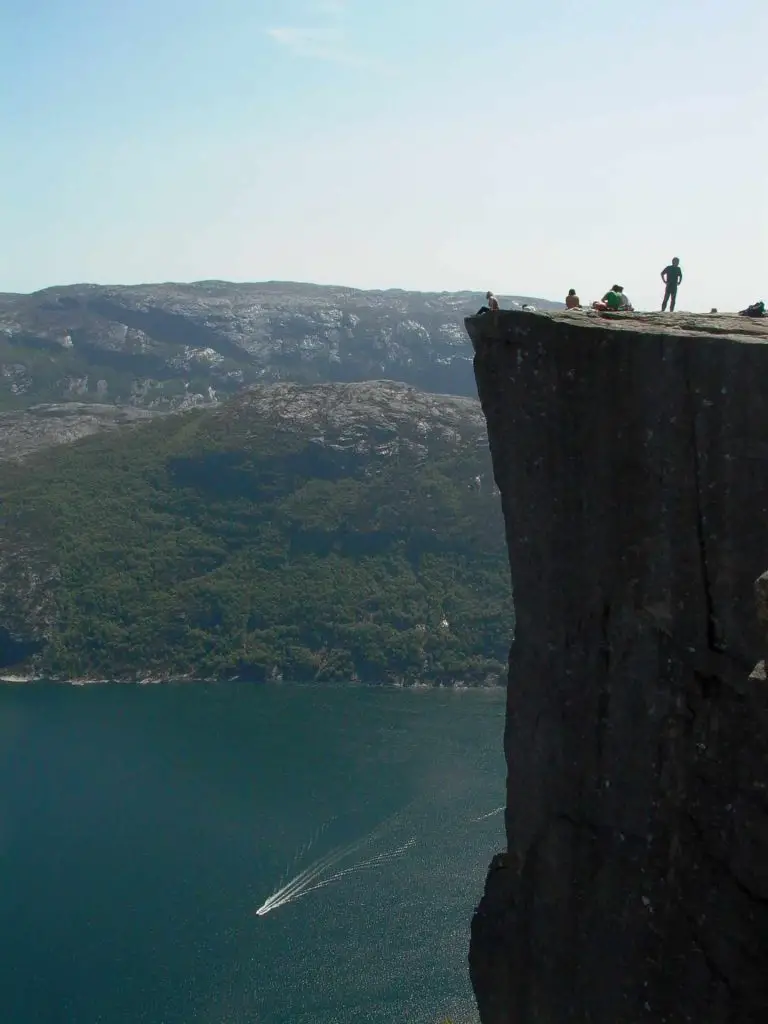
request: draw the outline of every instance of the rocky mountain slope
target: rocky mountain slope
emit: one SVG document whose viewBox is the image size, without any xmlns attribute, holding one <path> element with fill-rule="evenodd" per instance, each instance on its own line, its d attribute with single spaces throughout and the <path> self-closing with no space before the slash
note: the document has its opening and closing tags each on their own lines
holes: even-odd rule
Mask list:
<svg viewBox="0 0 768 1024">
<path fill-rule="evenodd" d="M 472 929 L 471 972 L 483 1024 L 641 1023 L 751 1024 L 768 1019 L 768 728 L 766 576 L 754 587 L 768 560 L 766 370 L 768 366 L 768 321 L 725 316 L 573 314 L 502 313 L 498 320 L 469 319 L 478 388 L 488 425 L 495 478 L 501 491 L 518 621 L 511 653 L 505 743 L 507 767 L 506 852 L 495 857 Z"/>
<path fill-rule="evenodd" d="M 11 459 L 22 459 L 41 448 L 68 443 L 101 431 L 134 425 L 161 414 L 154 411 L 128 406 L 105 405 L 97 403 L 63 402 L 63 403 L 34 405 L 25 410 L 0 412 L 0 461 Z"/>
<path fill-rule="evenodd" d="M 482 683 L 500 677 L 512 612 L 498 496 L 491 479 L 484 420 L 476 399 L 428 394 L 397 382 L 309 385 L 285 383 L 255 387 L 216 407 L 154 418 L 129 430 L 112 430 L 2 464 L 3 486 L 0 526 L 0 666 L 7 672 L 41 672 L 53 676 L 129 678 L 176 675 L 385 680 Z"/>
<path fill-rule="evenodd" d="M 85 285 L 50 288 L 30 295 L 0 294 L 0 409 L 22 409 L 30 405 L 74 400 L 164 410 L 214 403 L 251 384 L 281 381 L 309 383 L 379 379 L 401 380 L 428 391 L 474 395 L 469 348 L 462 327 L 462 317 L 477 308 L 482 298 L 474 293 L 423 293 L 400 291 L 369 291 L 291 283 L 237 284 L 213 281 L 188 284 L 159 284 L 128 287 Z M 541 307 L 554 306 L 541 300 L 507 299 L 505 305 L 529 300 Z"/>
</svg>

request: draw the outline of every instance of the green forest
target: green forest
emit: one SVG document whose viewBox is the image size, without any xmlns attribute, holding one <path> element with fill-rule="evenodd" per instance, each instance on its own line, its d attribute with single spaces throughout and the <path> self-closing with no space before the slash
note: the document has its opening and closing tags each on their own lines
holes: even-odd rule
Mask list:
<svg viewBox="0 0 768 1024">
<path fill-rule="evenodd" d="M 460 441 L 437 438 L 425 447 L 401 443 L 394 455 L 387 447 L 394 433 L 385 430 L 366 451 L 316 438 L 311 429 L 251 414 L 247 401 L 238 400 L 221 410 L 198 410 L 48 450 L 20 464 L 2 464 L 0 539 L 0 619 L 35 642 L 24 667 L 50 677 L 136 678 L 143 675 L 314 681 L 490 682 L 503 673 L 514 619 L 499 497 L 494 493 L 485 438 Z"/>
</svg>

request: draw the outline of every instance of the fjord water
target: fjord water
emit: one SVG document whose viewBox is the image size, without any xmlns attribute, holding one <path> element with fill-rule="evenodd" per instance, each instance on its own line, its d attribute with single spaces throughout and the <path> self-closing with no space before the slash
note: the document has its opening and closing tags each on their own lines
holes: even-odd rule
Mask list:
<svg viewBox="0 0 768 1024">
<path fill-rule="evenodd" d="M 458 1024 L 475 1020 L 466 964 L 469 923 L 490 857 L 502 844 L 503 757 L 502 748 L 503 694 L 497 690 L 469 691 L 236 685 L 115 686 L 0 686 L 0 1021 L 12 1024 L 434 1024 L 448 1016 Z M 341 876 L 258 917 L 256 912 L 277 889 L 323 857 L 340 854 L 349 852 L 304 888 Z"/>
</svg>

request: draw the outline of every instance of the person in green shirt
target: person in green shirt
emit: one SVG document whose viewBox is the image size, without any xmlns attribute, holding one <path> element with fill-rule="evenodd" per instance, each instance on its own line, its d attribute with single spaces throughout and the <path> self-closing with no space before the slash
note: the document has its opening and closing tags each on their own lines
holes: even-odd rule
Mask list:
<svg viewBox="0 0 768 1024">
<path fill-rule="evenodd" d="M 621 309 L 622 303 L 621 288 L 617 285 L 613 285 L 611 289 L 603 297 L 603 301 L 607 304 L 608 310 L 617 311 Z"/>
</svg>

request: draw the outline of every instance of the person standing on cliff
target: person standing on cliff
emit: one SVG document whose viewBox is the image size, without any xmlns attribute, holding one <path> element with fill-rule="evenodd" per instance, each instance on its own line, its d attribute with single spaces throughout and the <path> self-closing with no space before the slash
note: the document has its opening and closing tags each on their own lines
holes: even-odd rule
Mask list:
<svg viewBox="0 0 768 1024">
<path fill-rule="evenodd" d="M 682 282 L 682 271 L 680 267 L 680 261 L 678 257 L 674 257 L 671 263 L 661 273 L 661 278 L 665 284 L 665 292 L 661 312 L 666 311 L 668 302 L 670 307 L 670 312 L 674 312 L 676 303 L 676 297 L 678 285 Z"/>
</svg>

